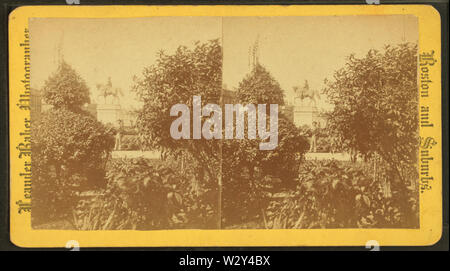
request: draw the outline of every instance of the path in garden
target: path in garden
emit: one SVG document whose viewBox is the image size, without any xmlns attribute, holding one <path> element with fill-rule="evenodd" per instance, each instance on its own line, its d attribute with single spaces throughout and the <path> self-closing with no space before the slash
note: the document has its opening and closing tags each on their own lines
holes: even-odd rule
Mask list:
<svg viewBox="0 0 450 271">
<path fill-rule="evenodd" d="M 347 153 L 306 153 L 305 156 L 306 160 L 325 160 L 332 159 L 340 161 L 350 161 L 350 155 Z"/>
<path fill-rule="evenodd" d="M 141 157 L 149 159 L 160 159 L 160 151 L 112 151 L 112 158 L 136 158 Z M 325 160 L 332 159 L 340 161 L 350 161 L 350 155 L 346 153 L 306 153 L 305 156 L 306 160 Z"/>
<path fill-rule="evenodd" d="M 160 152 L 158 151 L 113 151 L 112 154 L 112 158 L 138 158 L 140 157 L 150 159 L 160 159 Z"/>
</svg>

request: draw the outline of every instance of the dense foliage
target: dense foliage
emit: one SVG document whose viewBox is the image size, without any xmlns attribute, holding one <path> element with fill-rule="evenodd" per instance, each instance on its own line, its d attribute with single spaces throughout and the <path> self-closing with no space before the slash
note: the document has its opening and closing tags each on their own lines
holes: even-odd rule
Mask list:
<svg viewBox="0 0 450 271">
<path fill-rule="evenodd" d="M 140 137 L 139 139 L 138 135 L 133 135 L 125 134 L 127 135 L 123 135 L 121 141 L 121 150 L 128 151 L 140 151 L 142 150 L 141 146 Z"/>
<path fill-rule="evenodd" d="M 335 109 L 327 115 L 328 121 L 328 129 L 334 141 L 352 152 L 352 156 L 356 156 L 356 151 L 367 161 L 369 157 L 373 162 L 380 157 L 382 166 L 378 169 L 387 179 L 387 183 L 397 188 L 392 200 L 402 202 L 399 206 L 407 219 L 406 225 L 416 225 L 415 215 L 417 211 L 408 196 L 412 190 L 417 193 L 417 183 L 418 177 L 417 166 L 419 138 L 418 129 L 418 118 L 417 55 L 417 45 L 406 43 L 395 46 L 386 46 L 383 51 L 371 50 L 362 59 L 351 55 L 348 59 L 345 67 L 335 72 L 333 80 L 328 82 L 325 92 Z"/>
<path fill-rule="evenodd" d="M 250 73 L 246 75 L 239 85 L 237 92 L 237 97 L 239 101 L 244 104 L 277 104 L 280 106 L 284 105 L 284 96 L 283 91 L 278 83 L 269 72 L 265 67 L 258 63 L 253 68 Z"/>
<path fill-rule="evenodd" d="M 203 105 L 209 103 L 220 104 L 222 89 L 222 49 L 217 39 L 204 43 L 197 43 L 191 48 L 181 46 L 172 54 L 160 52 L 155 63 L 144 69 L 141 78 L 136 78 L 133 88 L 145 106 L 138 112 L 137 127 L 121 128 L 123 150 L 161 150 L 161 159 L 155 160 L 140 158 L 128 159 L 111 157 L 110 153 L 114 145 L 114 128 L 103 126 L 81 108 L 89 101 L 89 91 L 80 76 L 65 62 L 48 79 L 43 89 L 45 101 L 53 107 L 33 121 L 33 200 L 33 221 L 65 218 L 69 217 L 75 228 L 79 230 L 209 228 L 379 228 L 418 227 L 418 189 L 407 185 L 416 181 L 417 122 L 416 47 L 408 44 L 387 48 L 382 52 L 372 50 L 363 58 L 349 57 L 346 66 L 335 73 L 334 80 L 328 82 L 325 91 L 334 108 L 327 116 L 327 126 L 315 130 L 318 152 L 350 152 L 353 158 L 356 149 L 364 159 L 343 162 L 333 160 L 311 161 L 304 160 L 312 133 L 312 127 L 297 127 L 280 112 L 278 123 L 278 144 L 274 150 L 261 151 L 259 147 L 260 139 L 194 140 L 175 140 L 170 135 L 170 126 L 175 118 L 168 113 L 173 104 L 185 104 L 192 108 L 192 96 L 201 96 Z M 257 62 L 239 84 L 234 102 L 242 104 L 284 104 L 283 90 L 267 69 Z"/>
<path fill-rule="evenodd" d="M 299 130 L 291 123 L 283 119 L 279 120 L 279 138 L 278 147 L 272 151 L 260 151 L 258 147 L 260 140 L 227 140 L 222 142 L 213 140 L 174 140 L 170 135 L 170 126 L 175 117 L 170 117 L 169 110 L 172 105 L 181 103 L 192 107 L 192 96 L 197 95 L 202 97 L 202 104 L 212 103 L 219 104 L 220 100 L 222 82 L 221 60 L 221 47 L 217 41 L 213 41 L 203 44 L 196 44 L 194 48 L 179 47 L 173 55 L 160 53 L 156 64 L 145 69 L 142 78 L 137 80 L 134 89 L 138 94 L 145 105 L 139 113 L 138 122 L 139 133 L 147 147 L 158 147 L 166 151 L 180 155 L 185 152 L 202 167 L 198 169 L 207 173 L 200 176 L 200 182 L 214 182 L 217 188 L 219 178 L 223 179 L 224 189 L 223 199 L 225 220 L 234 213 L 238 207 L 243 208 L 250 207 L 240 200 L 247 201 L 248 196 L 236 197 L 236 193 L 254 194 L 255 185 L 253 179 L 253 173 L 258 170 L 262 172 L 261 175 L 274 175 L 288 182 L 296 176 L 301 155 L 306 151 L 308 143 L 300 134 Z M 265 68 L 258 63 L 247 76 L 241 82 L 237 91 L 238 102 L 243 104 L 252 103 L 273 103 L 284 104 L 283 97 L 283 92 L 278 83 Z M 251 175 L 247 181 L 240 176 L 244 169 Z"/>
<path fill-rule="evenodd" d="M 104 179 L 105 165 L 114 143 L 112 131 L 106 128 L 88 113 L 82 110 L 82 103 L 88 100 L 84 83 L 75 72 L 63 61 L 57 72 L 51 76 L 44 86 L 44 96 L 54 107 L 42 113 L 39 118 L 33 119 L 32 132 L 32 144 L 33 186 L 32 197 L 33 210 L 32 215 L 34 221 L 41 219 L 45 220 L 51 218 L 66 217 L 71 214 L 71 209 L 76 203 L 77 195 L 83 190 L 99 187 L 106 184 Z"/>
<path fill-rule="evenodd" d="M 292 187 L 294 180 L 297 176 L 302 159 L 309 146 L 304 133 L 280 113 L 278 123 L 278 146 L 273 150 L 260 151 L 259 147 L 260 139 L 226 140 L 223 144 L 222 160 L 223 184 L 223 214 L 226 224 L 237 223 L 260 216 L 261 210 L 267 203 L 267 189 L 274 189 L 274 187 Z M 245 105 L 249 103 L 269 104 L 274 103 L 284 104 L 283 97 L 283 92 L 278 83 L 263 66 L 258 63 L 246 77 L 242 80 L 237 91 L 237 102 Z"/>
<path fill-rule="evenodd" d="M 33 214 L 37 216 L 39 211 L 43 211 L 42 215 L 57 216 L 67 214 L 69 208 L 74 204 L 76 196 L 80 191 L 105 185 L 104 176 L 104 168 L 109 152 L 113 147 L 113 135 L 87 113 L 83 114 L 74 112 L 64 109 L 51 109 L 43 113 L 40 119 L 34 123 L 33 130 L 32 148 L 33 152 L 32 158 L 33 170 Z"/>
<path fill-rule="evenodd" d="M 141 79 L 137 78 L 133 89 L 144 104 L 143 108 L 138 112 L 137 126 L 143 147 L 147 149 L 158 148 L 166 152 L 175 152 L 184 151 L 189 153 L 191 157 L 201 164 L 207 178 L 217 180 L 217 169 L 220 157 L 218 151 L 220 143 L 216 140 L 174 140 L 170 134 L 170 126 L 175 118 L 169 115 L 171 107 L 176 104 L 185 104 L 191 107 L 193 102 L 192 100 L 195 95 L 201 96 L 203 106 L 208 103 L 219 104 L 222 84 L 222 50 L 218 40 L 213 40 L 206 43 L 196 43 L 193 49 L 181 45 L 174 54 L 169 55 L 161 51 L 155 64 L 144 69 Z"/>
<path fill-rule="evenodd" d="M 347 162 L 327 161 L 309 161 L 302 166 L 299 176 L 297 189 L 293 192 L 286 194 L 280 201 L 272 201 L 267 209 L 266 228 L 381 228 L 418 227 L 418 217 L 409 215 L 413 212 L 405 211 L 406 208 L 418 210 L 417 194 L 413 191 L 400 191 L 401 187 L 392 186 L 393 195 L 387 197 L 384 188 L 385 178 L 374 178 L 373 172 L 362 164 L 356 164 Z M 403 194 L 401 198 L 397 197 L 399 193 Z"/>
<path fill-rule="evenodd" d="M 54 73 L 47 79 L 43 88 L 43 96 L 46 103 L 51 105 L 55 108 L 59 108 L 64 107 L 69 109 L 72 111 L 78 110 L 85 104 L 90 102 L 89 94 L 89 90 L 85 82 L 75 70 L 63 60 L 58 67 L 56 72 Z"/>
<path fill-rule="evenodd" d="M 372 49 L 363 58 L 357 58 L 352 55 L 348 58 L 345 67 L 337 71 L 325 90 L 330 102 L 334 105 L 333 111 L 328 114 L 329 131 L 333 131 L 335 136 L 340 139 L 340 144 L 356 150 L 366 157 L 375 153 L 381 156 L 386 163 L 394 170 L 397 176 L 407 184 L 412 181 L 406 178 L 415 170 L 417 159 L 417 147 L 419 143 L 418 130 L 418 99 L 417 76 L 417 46 L 410 44 L 401 44 L 397 46 L 388 46 L 381 52 Z"/>
<path fill-rule="evenodd" d="M 88 197 L 80 201 L 74 214 L 74 223 L 78 229 L 92 230 L 107 229 L 136 229 L 140 230 L 182 228 L 190 227 L 201 228 L 208 227 L 214 217 L 213 205 L 215 201 L 210 192 L 202 188 L 192 186 L 191 174 L 182 174 L 176 164 L 140 158 L 135 159 L 115 159 L 109 164 L 107 173 L 108 185 L 100 194 L 93 198 Z M 198 196 L 197 190 L 202 189 L 202 196 Z"/>
</svg>

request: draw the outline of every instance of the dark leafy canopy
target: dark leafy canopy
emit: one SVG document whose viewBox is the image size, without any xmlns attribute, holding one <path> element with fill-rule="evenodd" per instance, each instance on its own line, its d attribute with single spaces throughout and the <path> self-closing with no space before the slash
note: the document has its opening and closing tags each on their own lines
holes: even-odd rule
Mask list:
<svg viewBox="0 0 450 271">
<path fill-rule="evenodd" d="M 71 209 L 76 202 L 77 193 L 84 190 L 105 185 L 104 176 L 105 162 L 114 144 L 113 134 L 87 113 L 76 113 L 63 108 L 57 109 L 53 108 L 43 113 L 40 119 L 33 124 L 32 160 L 33 168 L 33 206 L 36 206 L 33 216 L 37 219 L 44 219 L 48 216 L 58 217 L 70 214 Z M 40 215 L 40 211 L 45 212 Z"/>
<path fill-rule="evenodd" d="M 106 184 L 104 182 L 105 164 L 108 156 L 114 145 L 114 139 L 112 130 L 108 129 L 87 112 L 82 110 L 82 106 L 85 102 L 89 102 L 89 92 L 84 82 L 67 63 L 62 62 L 57 70 L 46 82 L 44 89 L 44 97 L 53 107 L 47 111 L 43 112 L 38 119 L 33 119 L 32 133 L 33 195 L 33 222 L 70 215 L 71 209 L 76 202 L 77 192 Z"/>
<path fill-rule="evenodd" d="M 137 126 L 143 143 L 147 148 L 161 147 L 173 151 L 186 150 L 204 165 L 210 175 L 214 175 L 212 168 L 217 167 L 219 143 L 215 140 L 173 140 L 170 134 L 170 127 L 174 117 L 170 116 L 170 108 L 176 104 L 185 104 L 192 108 L 192 100 L 194 95 L 201 96 L 203 106 L 208 103 L 220 104 L 220 100 L 222 80 L 222 51 L 218 40 L 212 40 L 205 43 L 196 43 L 193 49 L 181 45 L 172 56 L 160 51 L 156 64 L 145 68 L 141 78 L 137 79 L 133 88 L 144 103 L 143 107 L 138 114 Z"/>
<path fill-rule="evenodd" d="M 254 218 L 259 215 L 267 202 L 267 189 L 280 188 L 295 185 L 294 181 L 297 176 L 302 157 L 308 148 L 308 142 L 299 129 L 294 124 L 279 113 L 278 128 L 278 145 L 274 150 L 264 151 L 259 150 L 260 139 L 226 140 L 223 145 L 223 162 L 222 166 L 224 179 L 224 205 L 223 203 L 225 223 L 238 223 Z M 284 104 L 283 92 L 278 83 L 263 66 L 257 64 L 253 69 L 241 82 L 237 91 L 237 102 L 245 105 L 251 103 L 258 104 L 278 104 L 279 108 Z"/>
<path fill-rule="evenodd" d="M 418 103 L 416 45 L 408 44 L 403 44 L 396 46 L 388 46 L 381 52 L 372 49 L 362 59 L 351 55 L 347 60 L 346 66 L 335 73 L 333 81 L 329 82 L 325 91 L 335 108 L 328 116 L 329 129 L 349 147 L 357 150 L 364 155 L 378 154 L 396 170 L 400 178 L 405 179 L 402 167 L 414 167 L 417 157 L 416 153 L 418 142 Z"/>
<path fill-rule="evenodd" d="M 114 144 L 112 135 L 108 132 L 104 126 L 99 124 L 94 118 L 87 113 L 81 114 L 70 111 L 66 109 L 51 109 L 44 114 L 36 125 L 33 136 L 33 155 L 39 155 L 39 160 L 35 161 L 39 164 L 47 164 L 64 166 L 66 170 L 79 172 L 86 171 L 101 164 L 106 155 L 108 150 L 111 150 Z"/>
<path fill-rule="evenodd" d="M 279 134 L 278 145 L 274 150 L 264 151 L 259 150 L 259 146 L 260 140 L 252 140 L 248 139 L 236 140 L 225 140 L 223 146 L 223 165 L 222 163 L 224 189 L 223 202 L 223 213 L 226 223 L 241 223 L 252 219 L 261 214 L 261 211 L 268 202 L 267 194 L 269 189 L 280 189 L 295 186 L 295 178 L 297 178 L 303 155 L 308 148 L 308 143 L 305 137 L 302 136 L 300 130 L 292 122 L 280 117 L 278 125 Z"/>
<path fill-rule="evenodd" d="M 279 137 L 278 146 L 274 150 L 261 152 L 263 156 L 261 162 L 261 167 L 265 174 L 276 176 L 287 182 L 294 180 L 298 175 L 298 171 L 303 155 L 309 148 L 308 140 L 302 134 L 301 130 L 295 126 L 295 124 L 281 116 L 278 123 L 278 129 Z"/>
<path fill-rule="evenodd" d="M 254 67 L 252 71 L 240 82 L 239 87 L 237 92 L 238 100 L 243 103 L 248 104 L 277 104 L 280 106 L 284 105 L 284 98 L 283 91 L 277 81 L 273 77 L 262 65 L 258 63 Z"/>
<path fill-rule="evenodd" d="M 159 165 L 139 157 L 138 159 L 120 159 L 112 161 L 110 168 L 107 173 L 108 181 L 106 192 L 104 196 L 105 204 L 109 207 L 106 216 L 112 216 L 110 210 L 117 210 L 115 221 L 118 225 L 110 225 L 114 228 L 148 229 L 161 228 L 165 229 L 174 227 L 174 224 L 184 222 L 185 215 L 181 210 L 183 207 L 183 201 L 180 193 L 183 192 L 180 186 L 183 182 L 184 176 L 178 175 L 176 171 L 165 165 Z"/>
<path fill-rule="evenodd" d="M 281 177 L 285 180 L 291 180 L 297 176 L 298 168 L 300 157 L 306 150 L 308 146 L 307 140 L 300 134 L 300 130 L 291 122 L 286 119 L 283 115 L 279 113 L 278 130 L 278 145 L 274 150 L 268 151 L 260 151 L 259 146 L 260 140 L 248 140 L 248 142 L 238 140 L 225 146 L 230 147 L 234 144 L 236 149 L 229 155 L 235 159 L 232 163 L 234 165 L 238 160 L 243 165 L 253 167 L 260 167 L 265 174 Z M 284 105 L 284 94 L 279 84 L 270 73 L 268 70 L 258 63 L 253 68 L 244 78 L 239 84 L 237 91 L 237 101 L 243 105 L 250 104 L 278 104 L 280 110 L 282 105 Z"/>
<path fill-rule="evenodd" d="M 292 178 L 296 175 L 300 156 L 307 149 L 307 143 L 293 124 L 280 119 L 279 124 L 279 147 L 272 151 L 259 151 L 259 140 L 203 140 L 174 140 L 170 135 L 170 127 L 174 118 L 170 116 L 170 108 L 177 103 L 185 104 L 192 108 L 192 96 L 197 95 L 202 97 L 202 105 L 209 103 L 219 104 L 222 87 L 222 49 L 217 39 L 206 43 L 197 43 L 194 48 L 179 47 L 174 54 L 169 55 L 161 52 L 155 64 L 145 69 L 141 78 L 137 79 L 134 89 L 145 105 L 139 113 L 137 123 L 142 141 L 149 148 L 161 147 L 180 156 L 184 155 L 181 151 L 189 153 L 206 172 L 210 180 L 217 183 L 218 174 L 222 172 L 224 188 L 224 205 L 230 215 L 237 210 L 232 206 L 243 208 L 248 207 L 235 200 L 235 195 L 239 191 L 246 193 L 255 189 L 255 184 L 252 179 L 257 178 L 256 170 L 261 178 L 263 174 L 272 174 Z M 283 104 L 283 93 L 279 85 L 266 69 L 258 64 L 253 70 L 241 83 L 237 92 L 238 100 L 241 104 L 254 103 L 267 104 L 274 103 Z M 245 171 L 249 171 L 250 178 L 244 179 L 241 174 Z"/>
<path fill-rule="evenodd" d="M 59 108 L 66 107 L 73 111 L 74 110 L 81 107 L 85 104 L 90 102 L 89 94 L 89 90 L 85 82 L 73 68 L 64 61 L 62 61 L 59 66 L 56 72 L 54 73 L 47 79 L 43 88 L 43 93 L 45 102 L 51 105 L 55 108 Z"/>
<path fill-rule="evenodd" d="M 38 120 L 34 126 L 33 135 L 33 155 L 39 155 L 39 163 L 48 163 L 54 165 L 60 165 L 66 168 L 77 168 L 77 171 L 82 171 L 94 167 L 101 164 L 102 159 L 113 147 L 113 142 L 112 131 L 103 125 L 87 112 L 82 110 L 84 103 L 89 102 L 89 90 L 84 81 L 70 65 L 63 61 L 59 65 L 57 72 L 50 76 L 44 86 L 44 97 L 53 107 L 48 111 L 43 113 L 41 119 Z"/>
<path fill-rule="evenodd" d="M 413 195 L 415 191 L 406 191 L 405 196 L 410 200 L 400 197 L 393 197 L 385 198 L 383 190 L 383 178 L 373 179 L 371 174 L 367 174 L 371 169 L 371 165 L 358 163 L 318 160 L 320 161 L 307 161 L 301 165 L 297 189 L 291 192 L 289 197 L 285 197 L 283 201 L 271 201 L 266 213 L 268 223 L 267 228 L 381 228 L 418 227 L 418 221 L 405 212 L 405 206 L 416 210 L 418 201 Z M 398 190 L 393 185 L 392 190 Z"/>
</svg>

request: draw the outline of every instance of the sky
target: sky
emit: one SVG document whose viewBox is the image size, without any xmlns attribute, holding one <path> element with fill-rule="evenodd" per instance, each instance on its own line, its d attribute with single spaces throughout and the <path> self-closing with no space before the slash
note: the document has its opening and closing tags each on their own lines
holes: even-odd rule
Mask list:
<svg viewBox="0 0 450 271">
<path fill-rule="evenodd" d="M 95 93 L 97 84 L 105 84 L 110 76 L 113 87 L 120 87 L 125 96 L 121 98 L 121 104 L 126 108 L 136 106 L 134 93 L 130 91 L 134 76 L 140 76 L 144 68 L 153 64 L 159 51 L 163 50 L 169 53 L 174 52 L 179 45 L 192 45 L 196 40 L 205 41 L 220 38 L 221 34 L 221 19 L 217 17 L 154 17 L 148 18 L 84 19 L 34 18 L 29 24 L 30 30 L 31 66 L 31 87 L 38 89 L 42 88 L 46 79 L 57 69 L 58 59 L 58 47 L 61 43 L 63 59 L 77 71 L 86 82 L 91 92 L 91 99 L 95 99 L 99 96 Z"/>
<path fill-rule="evenodd" d="M 370 49 L 382 49 L 384 45 L 405 42 L 418 42 L 417 18 L 409 15 L 393 15 L 385 16 L 375 15 L 370 16 L 277 17 L 165 17 L 101 19 L 34 18 L 30 20 L 31 54 L 31 84 L 33 88 L 40 89 L 50 74 L 56 70 L 59 55 L 77 71 L 90 87 L 92 99 L 97 99 L 96 84 L 106 83 L 110 76 L 113 86 L 121 88 L 124 95 L 120 103 L 125 107 L 138 106 L 131 90 L 134 76 L 140 76 L 144 68 L 151 65 L 155 62 L 158 51 L 163 50 L 170 54 L 180 45 L 192 46 L 195 41 L 204 41 L 220 38 L 223 46 L 223 83 L 232 91 L 250 70 L 249 65 L 249 47 L 259 40 L 259 60 L 278 81 L 285 92 L 287 102 L 293 102 L 293 87 L 298 85 L 302 86 L 307 79 L 311 88 L 322 90 L 324 78 L 332 78 L 333 72 L 344 66 L 346 57 L 351 54 L 361 57 Z M 63 50 L 58 54 L 58 46 Z"/>
<path fill-rule="evenodd" d="M 223 22 L 224 72 L 223 79 L 228 88 L 232 89 L 238 86 L 243 77 L 242 74 L 249 73 L 248 56 L 249 46 L 259 39 L 259 62 L 268 69 L 273 76 L 280 84 L 285 93 L 287 102 L 293 102 L 294 95 L 293 86 L 304 86 L 304 80 L 308 80 L 309 87 L 320 91 L 324 86 L 324 78 L 332 79 L 334 72 L 345 65 L 346 57 L 353 53 L 358 57 L 362 57 L 371 49 L 381 49 L 387 44 L 396 44 L 404 42 L 412 42 L 417 43 L 418 37 L 417 20 L 415 16 L 396 15 L 384 16 L 331 16 L 311 17 L 254 17 L 224 18 Z"/>
</svg>

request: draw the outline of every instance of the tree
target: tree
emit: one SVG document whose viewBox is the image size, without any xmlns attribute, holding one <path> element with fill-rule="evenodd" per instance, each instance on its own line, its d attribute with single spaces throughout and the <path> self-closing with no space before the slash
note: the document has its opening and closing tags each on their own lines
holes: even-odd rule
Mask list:
<svg viewBox="0 0 450 271">
<path fill-rule="evenodd" d="M 294 179 L 298 177 L 298 172 L 303 156 L 309 150 L 309 144 L 307 139 L 302 133 L 301 129 L 297 128 L 294 123 L 282 116 L 279 121 L 278 125 L 279 135 L 279 140 L 277 148 L 271 151 L 262 152 L 263 156 L 261 160 L 261 168 L 265 175 L 270 175 L 275 176 L 281 179 L 285 185 L 289 185 Z"/>
<path fill-rule="evenodd" d="M 260 166 L 265 175 L 269 174 L 282 178 L 287 181 L 292 180 L 297 177 L 299 161 L 300 156 L 307 150 L 308 145 L 307 141 L 301 134 L 299 129 L 283 115 L 279 113 L 278 132 L 279 141 L 277 147 L 271 151 L 259 151 L 258 146 L 260 140 L 253 140 L 251 148 L 248 143 L 244 143 L 248 148 L 239 147 L 237 152 L 244 152 L 243 161 L 255 161 L 254 166 Z M 237 98 L 239 103 L 244 104 L 277 104 L 280 106 L 284 105 L 284 94 L 279 84 L 273 77 L 268 70 L 258 62 L 239 84 L 237 91 Z"/>
<path fill-rule="evenodd" d="M 328 122 L 330 130 L 334 130 L 339 137 L 364 155 L 378 154 L 395 169 L 402 180 L 406 178 L 401 167 L 408 165 L 414 167 L 417 160 L 418 132 L 418 102 L 416 46 L 411 44 L 402 44 L 398 46 L 387 46 L 382 53 L 371 49 L 366 56 L 359 59 L 352 55 L 347 60 L 346 67 L 337 71 L 334 76 L 334 80 L 329 82 L 325 91 L 334 107 L 333 111 L 328 114 Z"/>
<path fill-rule="evenodd" d="M 84 82 L 74 70 L 67 63 L 62 62 L 56 72 L 44 84 L 44 99 L 54 107 L 42 113 L 39 119 L 33 119 L 32 132 L 32 146 L 33 152 L 32 156 L 33 172 L 33 225 L 41 220 L 45 221 L 49 219 L 70 216 L 72 209 L 77 202 L 77 196 L 80 191 L 99 186 L 105 185 L 104 177 L 105 165 L 114 144 L 112 130 L 108 129 L 87 112 L 82 110 L 82 105 L 89 100 L 88 90 Z"/>
<path fill-rule="evenodd" d="M 268 192 L 279 191 L 284 188 L 295 187 L 295 181 L 298 176 L 298 171 L 304 154 L 309 148 L 307 139 L 301 135 L 300 129 L 283 117 L 279 119 L 278 126 L 279 133 L 278 146 L 273 150 L 259 150 L 260 139 L 241 139 L 225 140 L 223 146 L 222 166 L 223 180 L 223 207 L 224 209 L 223 214 L 227 224 L 234 223 L 239 223 L 253 219 L 260 214 L 269 202 Z"/>
<path fill-rule="evenodd" d="M 253 68 L 251 72 L 245 76 L 245 77 L 239 84 L 237 95 L 238 100 L 243 103 L 250 104 L 277 104 L 280 106 L 284 105 L 284 95 L 282 90 L 279 84 L 267 70 L 261 64 L 257 63 Z"/>
<path fill-rule="evenodd" d="M 138 112 L 137 125 L 142 142 L 146 148 L 162 148 L 172 151 L 177 151 L 181 150 L 189 152 L 193 157 L 204 165 L 206 171 L 210 178 L 215 179 L 214 167 L 218 158 L 218 142 L 213 140 L 176 140 L 171 137 L 170 130 L 174 117 L 169 115 L 171 107 L 176 104 L 185 104 L 192 107 L 193 96 L 201 96 L 202 105 L 209 103 L 220 104 L 222 69 L 222 56 L 221 47 L 217 39 L 204 43 L 196 43 L 195 48 L 191 49 L 185 46 L 180 46 L 172 56 L 161 51 L 155 64 L 149 67 L 145 68 L 141 78 L 137 78 L 133 89 L 144 104 L 142 109 Z"/>
<path fill-rule="evenodd" d="M 278 128 L 278 146 L 273 150 L 260 151 L 259 147 L 260 139 L 227 140 L 223 146 L 224 211 L 224 215 L 228 222 L 239 223 L 241 219 L 246 220 L 260 214 L 268 202 L 266 197 L 268 189 L 273 189 L 277 186 L 286 188 L 295 184 L 294 180 L 298 177 L 298 171 L 303 155 L 308 150 L 308 142 L 297 127 L 283 115 L 279 113 Z M 259 62 L 241 81 L 237 90 L 237 102 L 244 105 L 249 104 L 276 104 L 280 106 L 284 104 L 283 91 L 278 83 L 269 72 Z"/>
<path fill-rule="evenodd" d="M 295 165 L 288 171 L 283 171 L 299 160 L 295 159 L 287 163 L 286 160 L 295 157 L 305 151 L 307 145 L 306 141 L 292 123 L 280 121 L 279 148 L 272 151 L 259 151 L 260 140 L 240 139 L 215 140 L 197 139 L 174 140 L 170 134 L 170 127 L 175 118 L 170 115 L 170 108 L 176 104 L 185 104 L 192 108 L 193 96 L 201 96 L 203 106 L 208 103 L 220 104 L 222 89 L 222 49 L 217 39 L 206 43 L 196 43 L 193 49 L 181 46 L 171 56 L 161 51 L 155 64 L 145 69 L 141 78 L 137 78 L 133 88 L 144 104 L 138 115 L 137 125 L 141 139 L 147 148 L 162 148 L 178 156 L 185 154 L 195 160 L 195 164 L 200 166 L 198 176 L 201 185 L 209 184 L 217 193 L 217 209 L 220 213 L 222 201 L 227 204 L 233 201 L 237 202 L 241 199 L 248 198 L 248 194 L 242 197 L 236 197 L 236 192 L 250 193 L 257 185 L 255 181 L 258 177 L 254 170 L 265 170 L 264 174 L 282 175 L 282 171 L 290 174 L 295 171 Z M 257 65 L 254 69 L 241 83 L 237 93 L 238 100 L 243 104 L 252 103 L 283 104 L 283 93 L 278 83 L 261 65 Z M 221 201 L 219 180 L 223 181 L 224 197 Z M 249 171 L 248 178 L 244 183 L 241 175 L 242 171 Z M 203 123 L 207 118 L 203 117 Z"/>
<path fill-rule="evenodd" d="M 143 147 L 153 149 L 160 149 L 167 156 L 174 155 L 191 159 L 199 167 L 196 173 L 199 185 L 208 185 L 213 194 L 218 192 L 218 182 L 220 174 L 220 163 L 221 159 L 220 146 L 220 140 L 192 139 L 177 140 L 172 138 L 170 132 L 171 125 L 175 118 L 170 115 L 170 110 L 173 105 L 184 104 L 192 108 L 193 96 L 201 96 L 202 106 L 208 103 L 220 104 L 222 81 L 222 49 L 218 40 L 212 40 L 204 43 L 196 42 L 192 49 L 182 45 L 171 55 L 160 51 L 156 63 L 144 69 L 142 76 L 136 79 L 133 89 L 143 103 L 143 107 L 138 113 L 136 124 Z M 203 118 L 202 123 L 207 119 Z"/>
<path fill-rule="evenodd" d="M 55 108 L 60 108 L 64 107 L 73 111 L 78 110 L 85 104 L 90 102 L 89 94 L 89 90 L 85 82 L 75 70 L 63 60 L 58 67 L 55 73 L 52 74 L 46 81 L 43 88 L 43 96 L 46 103 L 51 105 Z"/>
<path fill-rule="evenodd" d="M 406 188 L 411 182 L 415 183 L 417 179 L 417 150 L 419 142 L 418 127 L 418 101 L 416 45 L 406 43 L 395 46 L 386 46 L 383 51 L 371 50 L 363 58 L 357 58 L 353 55 L 349 56 L 345 67 L 335 72 L 333 81 L 327 81 L 326 93 L 330 101 L 334 105 L 334 109 L 328 114 L 328 130 L 349 148 L 356 150 L 365 157 L 378 156 L 388 165 L 392 182 L 398 180 L 401 188 L 399 195 L 407 195 Z"/>
</svg>

